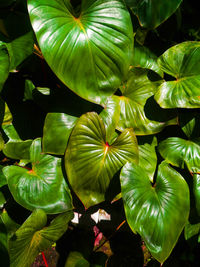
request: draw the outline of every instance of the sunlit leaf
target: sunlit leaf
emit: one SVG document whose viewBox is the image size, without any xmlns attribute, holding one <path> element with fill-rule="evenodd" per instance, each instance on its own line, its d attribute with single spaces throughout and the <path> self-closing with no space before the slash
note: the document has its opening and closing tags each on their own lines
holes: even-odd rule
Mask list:
<svg viewBox="0 0 200 267">
<path fill-rule="evenodd" d="M 151 185 L 149 177 L 140 166 L 128 163 L 123 167 L 120 178 L 121 182 L 122 194 L 125 210 L 127 220 L 132 230 L 140 234 L 150 252 L 155 259 L 162 263 L 168 258 L 178 239 L 188 219 L 190 207 L 189 187 L 181 175 L 173 169 L 165 162 L 164 162 L 159 165 L 155 186 Z"/>
<path fill-rule="evenodd" d="M 71 198 L 70 192 L 62 174 L 61 159 L 49 155 L 45 155 L 41 153 L 41 139 L 35 139 L 32 144 L 30 148 L 30 160 L 32 164 L 32 170 L 17 166 L 10 166 L 4 167 L 3 172 L 7 179 L 10 192 L 11 192 L 15 200 L 21 205 L 29 210 L 33 210 L 37 208 L 43 209 L 46 213 L 60 213 L 72 209 Z"/>
<path fill-rule="evenodd" d="M 102 103 L 106 102 L 107 97 L 113 94 L 127 74 L 130 62 L 133 45 L 133 35 L 131 19 L 123 0 L 82 0 L 80 14 L 76 14 L 71 5 L 70 1 L 58 0 L 53 0 L 50 2 L 43 0 L 38 1 L 34 0 L 28 0 L 28 9 L 33 28 L 42 52 L 50 67 L 61 80 L 65 84 L 72 90 L 83 98 L 98 103 Z"/>
<path fill-rule="evenodd" d="M 102 119 L 95 113 L 86 113 L 79 118 L 71 134 L 65 155 L 65 166 L 67 173 L 68 179 L 73 189 L 84 204 L 86 208 L 99 203 L 105 200 L 105 193 L 114 174 L 127 162 L 137 162 L 138 158 L 138 152 L 137 141 L 133 132 L 132 129 L 125 129 L 112 144 L 107 142 L 105 125 L 104 126 Z"/>
</svg>

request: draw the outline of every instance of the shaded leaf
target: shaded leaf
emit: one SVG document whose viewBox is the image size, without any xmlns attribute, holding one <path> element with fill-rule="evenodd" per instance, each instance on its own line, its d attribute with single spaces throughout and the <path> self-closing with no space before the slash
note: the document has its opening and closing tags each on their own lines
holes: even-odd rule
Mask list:
<svg viewBox="0 0 200 267">
<path fill-rule="evenodd" d="M 198 234 L 200 234 L 200 223 L 196 224 L 191 224 L 188 222 L 185 227 L 184 232 L 185 239 L 187 240 Z"/>
<path fill-rule="evenodd" d="M 193 179 L 193 191 L 195 199 L 195 203 L 197 212 L 200 217 L 200 174 L 194 174 Z"/>
<path fill-rule="evenodd" d="M 199 127 L 200 121 L 200 116 L 198 112 L 195 112 L 187 110 L 187 112 L 184 111 L 184 112 L 179 113 L 179 122 L 180 126 L 187 137 L 191 139 L 191 138 L 195 138 L 200 137 L 200 131 Z"/>
<path fill-rule="evenodd" d="M 30 216 L 16 232 L 9 241 L 9 251 L 11 264 L 10 267 L 30 267 L 36 256 L 42 251 L 52 246 L 52 244 L 56 242 L 64 233 L 68 227 L 68 223 L 73 217 L 73 212 L 67 212 L 58 216 L 52 221 L 51 221 L 50 225 L 46 227 L 47 217 L 44 211 L 40 210 L 35 210 Z"/>
<path fill-rule="evenodd" d="M 127 163 L 122 170 L 120 180 L 121 180 L 122 196 L 124 204 L 126 217 L 130 227 L 135 232 L 139 233 L 142 237 L 147 247 L 155 259 L 162 263 L 168 258 L 178 239 L 188 219 L 190 207 L 189 189 L 186 182 L 180 174 L 170 167 L 166 162 L 162 162 L 159 166 L 155 186 L 151 185 L 149 178 L 140 166 L 135 165 L 131 163 Z"/>
<path fill-rule="evenodd" d="M 7 232 L 4 224 L 1 218 L 1 215 L 0 217 L 0 252 L 1 262 L 2 266 L 10 266 L 9 263 L 8 244 L 7 243 Z"/>
<path fill-rule="evenodd" d="M 28 170 L 25 168 L 17 166 L 10 166 L 4 167 L 3 172 L 7 179 L 8 183 L 9 189 L 13 196 L 17 203 L 30 210 L 37 208 L 43 209 L 46 213 L 51 214 L 60 213 L 72 209 L 71 198 L 70 192 L 66 183 L 63 176 L 61 166 L 61 159 L 49 155 L 45 155 L 41 153 L 41 139 L 35 139 L 32 144 L 30 148 L 30 160 L 32 164 L 32 169 Z"/>
<path fill-rule="evenodd" d="M 67 145 L 68 139 L 75 124 L 77 119 L 77 117 L 71 116 L 67 114 L 63 113 L 48 113 L 45 120 L 43 131 L 43 152 L 46 153 L 54 154 L 59 155 L 64 155 L 65 150 Z"/>
<path fill-rule="evenodd" d="M 65 267 L 88 267 L 90 266 L 89 262 L 85 259 L 81 253 L 76 251 L 71 251 L 73 252 L 70 252 L 65 264 Z"/>
<path fill-rule="evenodd" d="M 105 125 L 103 123 L 102 119 L 95 113 L 86 113 L 80 117 L 71 134 L 65 155 L 65 166 L 70 184 L 75 192 L 84 204 L 86 208 L 99 203 L 105 200 L 105 193 L 113 176 L 127 161 L 136 162 L 138 159 L 138 152 L 137 141 L 132 129 L 127 129 L 121 133 L 115 141 L 111 145 L 107 142 Z"/>
<path fill-rule="evenodd" d="M 143 1 L 139 0 L 124 0 L 138 18 L 141 25 L 143 27 L 152 29 L 157 27 L 172 15 L 176 10 L 179 6 L 181 4 L 182 0 L 156 0 L 158 1 L 151 0 L 147 0 Z"/>
<path fill-rule="evenodd" d="M 158 60 L 158 64 L 163 71 L 172 76 L 176 78 L 176 80 L 172 81 L 163 82 L 160 86 L 155 96 L 155 99 L 161 107 L 166 108 L 173 108 L 177 107 L 184 108 L 200 108 L 200 74 L 200 67 L 199 63 L 200 57 L 200 42 L 196 42 L 188 41 L 189 42 L 184 42 L 174 46 L 168 49 L 164 54 L 160 56 Z"/>
<path fill-rule="evenodd" d="M 0 41 L 0 93 L 3 87 L 3 85 L 7 78 L 9 74 L 10 61 L 9 58 L 8 51 L 5 44 L 4 43 Z"/>
<path fill-rule="evenodd" d="M 69 1 L 59 0 L 52 0 L 50 3 L 45 0 L 38 1 L 32 0 L 28 0 L 28 9 L 33 28 L 36 34 L 37 39 L 43 54 L 50 67 L 61 80 L 65 84 L 76 93 L 85 99 L 99 103 L 104 103 L 109 95 L 113 94 L 127 74 L 130 62 L 130 57 L 133 45 L 133 38 L 132 25 L 129 13 L 126 8 L 123 0 L 106 0 L 102 2 L 101 0 L 82 0 L 80 14 L 76 14 Z"/>
<path fill-rule="evenodd" d="M 4 166 L 0 165 L 0 187 L 1 187 L 7 184 L 7 181 L 5 175 L 4 175 L 2 170 Z"/>
<path fill-rule="evenodd" d="M 6 200 L 3 193 L 0 191 L 0 208 L 1 210 L 6 202 Z"/>
</svg>

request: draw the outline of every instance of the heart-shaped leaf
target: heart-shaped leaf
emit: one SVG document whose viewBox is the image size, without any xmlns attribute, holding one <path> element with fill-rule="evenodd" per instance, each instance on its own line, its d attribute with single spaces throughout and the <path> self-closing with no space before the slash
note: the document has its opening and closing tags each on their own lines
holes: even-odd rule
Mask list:
<svg viewBox="0 0 200 267">
<path fill-rule="evenodd" d="M 161 131 L 165 126 L 176 123 L 176 121 L 172 120 L 169 121 L 171 114 L 167 117 L 168 121 L 166 121 L 166 111 L 159 108 L 156 102 L 152 103 L 148 109 L 148 111 L 146 114 L 145 110 L 147 106 L 147 100 L 155 94 L 160 83 L 160 81 L 156 82 L 153 82 L 148 79 L 148 70 L 143 69 L 139 68 L 135 68 L 130 70 L 127 82 L 120 88 L 123 96 L 119 97 L 120 101 L 120 118 L 117 129 L 122 130 L 129 128 L 133 128 L 136 135 L 146 135 L 156 133 Z M 159 121 L 147 118 L 147 114 L 150 116 L 155 117 L 154 114 L 158 114 L 159 111 Z"/>
<path fill-rule="evenodd" d="M 48 248 L 60 238 L 68 228 L 68 222 L 73 218 L 73 214 L 71 211 L 62 214 L 58 216 L 52 221 L 51 221 L 50 225 L 46 227 L 47 217 L 44 211 L 40 210 L 35 210 L 30 216 L 16 232 L 9 241 L 9 253 L 11 262 L 10 267 L 30 267 L 33 262 L 35 258 L 39 253 L 39 252 L 43 251 Z"/>
<path fill-rule="evenodd" d="M 59 155 L 64 155 L 65 150 L 67 145 L 68 139 L 77 119 L 77 117 L 71 116 L 67 114 L 63 113 L 48 113 L 45 120 L 43 131 L 43 152 L 46 153 L 54 154 Z"/>
<path fill-rule="evenodd" d="M 21 205 L 26 208 L 30 210 L 37 208 L 43 209 L 45 212 L 50 214 L 59 213 L 72 209 L 71 198 L 70 192 L 62 174 L 61 159 L 49 155 L 45 155 L 41 153 L 41 139 L 35 139 L 32 144 L 30 148 L 30 160 L 32 164 L 32 169 L 30 170 L 17 166 L 8 166 L 3 169 L 3 172 L 7 179 L 9 188 L 15 200 Z"/>
<path fill-rule="evenodd" d="M 190 140 L 186 140 L 181 138 L 175 137 L 171 137 L 159 143 L 158 149 L 162 157 L 169 163 L 173 165 L 182 168 L 184 168 L 186 165 L 190 172 L 199 172 L 200 170 L 200 140 L 195 139 L 195 142 Z"/>
<path fill-rule="evenodd" d="M 190 207 L 189 189 L 187 184 L 180 174 L 173 169 L 165 162 L 164 162 L 159 165 L 156 181 L 156 185 L 152 186 L 148 176 L 140 166 L 128 163 L 123 167 L 120 178 L 121 182 L 122 194 L 125 210 L 127 220 L 132 230 L 140 234 L 145 242 L 146 245 L 153 257 L 162 263 L 167 259 L 176 243 L 188 219 Z"/>
<path fill-rule="evenodd" d="M 107 97 L 113 94 L 127 74 L 129 67 L 133 44 L 133 38 L 132 25 L 129 13 L 126 8 L 123 0 L 83 0 L 81 6 L 80 14 L 76 15 L 69 0 L 51 0 L 51 3 L 44 0 L 28 0 L 28 9 L 33 28 L 36 34 L 37 39 L 43 54 L 49 65 L 62 82 L 77 94 L 86 99 L 98 103 L 105 103 Z"/>
<path fill-rule="evenodd" d="M 4 82 L 5 82 L 9 74 L 10 61 L 9 58 L 8 51 L 5 44 L 4 43 L 0 41 L 0 91 L 2 90 Z"/>
<path fill-rule="evenodd" d="M 144 0 L 146 1 L 138 0 L 124 0 L 138 18 L 141 25 L 146 28 L 156 28 L 173 14 L 179 6 L 181 4 L 182 0 L 156 0 L 158 1 L 150 0 Z"/>
<path fill-rule="evenodd" d="M 200 57 L 200 42 L 193 41 L 195 42 L 188 41 L 174 46 L 168 49 L 164 54 L 159 57 L 158 62 L 161 69 L 168 74 L 176 78 L 176 80 L 172 81 L 163 82 L 159 88 L 155 96 L 155 100 L 158 102 L 161 107 L 166 108 L 173 108 L 177 107 L 184 108 L 200 108 L 200 67 L 199 63 Z"/>
<path fill-rule="evenodd" d="M 127 161 L 134 162 L 138 161 L 138 152 L 137 141 L 132 129 L 127 129 L 121 133 L 115 141 L 111 145 L 107 141 L 106 130 L 102 120 L 96 113 L 86 113 L 80 117 L 71 134 L 65 156 L 65 166 L 70 184 L 75 192 L 84 204 L 86 208 L 99 203 L 105 200 L 105 193 L 113 176 Z"/>
</svg>

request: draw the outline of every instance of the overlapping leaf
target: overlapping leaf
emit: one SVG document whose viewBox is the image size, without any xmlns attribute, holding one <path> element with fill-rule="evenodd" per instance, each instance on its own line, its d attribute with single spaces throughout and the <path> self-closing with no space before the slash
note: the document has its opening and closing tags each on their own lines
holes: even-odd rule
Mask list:
<svg viewBox="0 0 200 267">
<path fill-rule="evenodd" d="M 148 109 L 148 113 L 144 112 L 147 106 L 147 100 L 155 94 L 160 83 L 160 81 L 156 82 L 152 82 L 147 78 L 148 71 L 144 69 L 134 68 L 129 72 L 129 76 L 127 82 L 120 88 L 123 96 L 119 97 L 120 101 L 120 119 L 118 125 L 118 130 L 123 130 L 127 128 L 133 128 L 136 135 L 146 135 L 156 133 L 162 130 L 167 125 L 176 123 L 174 120 L 170 121 L 171 114 L 166 117 L 165 111 L 157 107 L 156 103 L 152 103 Z M 154 115 L 155 113 L 157 117 L 159 111 L 159 121 L 149 119 L 150 116 L 155 117 Z"/>
<path fill-rule="evenodd" d="M 32 144 L 30 148 L 30 161 L 32 164 L 32 170 L 17 166 L 8 166 L 3 169 L 4 174 L 7 179 L 9 188 L 15 200 L 21 205 L 26 208 L 30 210 L 37 208 L 41 208 L 47 213 L 60 213 L 72 209 L 71 199 L 70 192 L 66 183 L 63 176 L 61 166 L 61 159 L 49 155 L 45 155 L 41 153 L 41 139 L 35 139 Z"/>
<path fill-rule="evenodd" d="M 77 266 L 84 267 L 88 267 L 90 266 L 89 262 L 85 259 L 81 253 L 76 251 L 71 251 L 69 255 L 65 264 L 65 267 L 79 267 Z"/>
<path fill-rule="evenodd" d="M 9 74 L 10 61 L 9 58 L 8 51 L 5 44 L 4 43 L 0 41 L 0 91 L 2 90 L 4 82 L 5 82 Z"/>
<path fill-rule="evenodd" d="M 137 141 L 133 132 L 132 129 L 127 129 L 121 133 L 118 137 L 112 144 L 108 144 L 106 134 L 106 130 L 102 120 L 96 113 L 86 113 L 80 117 L 71 134 L 65 156 L 65 165 L 69 181 L 73 189 L 77 194 L 87 208 L 92 205 L 97 204 L 105 200 L 105 193 L 113 176 L 127 161 L 136 162 L 138 158 L 138 152 Z"/>
<path fill-rule="evenodd" d="M 181 4 L 182 0 L 156 0 L 158 1 L 150 0 L 144 0 L 146 1 L 140 0 L 125 0 L 128 6 L 133 10 L 134 14 L 138 16 L 139 21 L 142 26 L 146 28 L 156 28 L 173 14 L 179 6 Z"/>
<path fill-rule="evenodd" d="M 173 76 L 177 80 L 162 83 L 158 91 L 155 96 L 155 100 L 158 102 L 161 107 L 166 108 L 173 108 L 177 107 L 182 108 L 200 108 L 200 67 L 199 63 L 200 57 L 200 42 L 193 41 L 188 41 L 174 46 L 170 48 L 158 59 L 158 63 L 161 69 L 168 74 Z"/>
<path fill-rule="evenodd" d="M 50 225 L 46 227 L 47 220 L 47 216 L 44 211 L 40 210 L 35 210 L 30 216 L 16 232 L 9 241 L 9 253 L 11 262 L 10 267 L 30 267 L 33 262 L 35 258 L 39 253 L 39 252 L 43 251 L 48 248 L 60 238 L 68 228 L 68 223 L 73 217 L 73 212 L 68 212 L 64 213 L 58 216 L 52 221 L 51 221 Z"/>
<path fill-rule="evenodd" d="M 34 0 L 28 0 L 28 8 L 31 21 L 38 41 L 43 54 L 49 65 L 58 77 L 71 89 L 76 93 L 85 99 L 99 103 L 105 102 L 107 97 L 112 95 L 126 75 L 128 71 L 133 44 L 133 38 L 132 25 L 129 13 L 126 8 L 123 0 L 107 0 L 103 1 L 99 0 L 83 0 L 81 7 L 80 14 L 77 15 L 73 9 L 69 0 L 52 0 L 50 3 L 45 0 L 38 1 Z"/>
<path fill-rule="evenodd" d="M 68 139 L 77 119 L 77 117 L 71 116 L 67 114 L 63 113 L 48 113 L 45 120 L 43 131 L 43 152 L 48 153 L 59 155 L 64 155 L 65 150 L 67 145 Z"/>
<path fill-rule="evenodd" d="M 162 263 L 167 259 L 176 243 L 188 219 L 190 206 L 189 189 L 186 182 L 180 174 L 173 169 L 164 161 L 159 167 L 155 186 L 151 185 L 149 178 L 141 167 L 128 162 L 123 168 L 120 176 L 122 192 L 122 196 L 124 203 L 125 211 L 127 220 L 132 230 L 140 234 L 145 242 L 153 257 L 155 257 L 158 261 Z"/>
</svg>

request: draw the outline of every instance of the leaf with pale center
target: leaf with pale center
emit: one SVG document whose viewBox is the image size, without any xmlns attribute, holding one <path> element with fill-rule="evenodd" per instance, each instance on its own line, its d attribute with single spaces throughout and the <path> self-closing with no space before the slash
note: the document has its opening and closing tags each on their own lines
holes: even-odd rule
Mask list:
<svg viewBox="0 0 200 267">
<path fill-rule="evenodd" d="M 65 166 L 70 184 L 75 192 L 84 204 L 86 208 L 99 203 L 105 200 L 105 193 L 114 174 L 127 162 L 137 162 L 138 158 L 138 150 L 137 141 L 132 129 L 125 129 L 111 145 L 107 141 L 105 125 L 103 123 L 102 119 L 95 113 L 86 113 L 80 117 L 71 134 L 65 156 Z"/>
<path fill-rule="evenodd" d="M 44 211 L 40 210 L 35 210 L 28 218 L 23 224 L 9 240 L 9 253 L 11 262 L 10 267 L 30 267 L 33 262 L 38 254 L 43 251 L 52 246 L 64 233 L 68 227 L 68 222 L 73 218 L 73 214 L 71 211 L 62 214 L 58 216 L 53 220 L 51 222 L 49 226 L 46 226 L 47 220 L 47 216 Z"/>
<path fill-rule="evenodd" d="M 33 28 L 42 52 L 48 64 L 62 82 L 80 96 L 88 100 L 98 103 L 102 103 L 106 102 L 107 97 L 112 95 L 116 90 L 128 72 L 133 45 L 133 35 L 131 19 L 123 0 L 82 0 L 80 14 L 76 15 L 69 0 L 51 0 L 51 2 L 44 0 L 28 0 L 28 9 Z"/>
<path fill-rule="evenodd" d="M 142 237 L 147 247 L 155 259 L 162 263 L 168 258 L 178 239 L 188 219 L 190 207 L 189 187 L 181 175 L 169 166 L 166 162 L 162 162 L 159 166 L 155 186 L 151 185 L 149 178 L 141 167 L 128 162 L 122 169 L 120 179 L 121 180 L 122 196 L 124 204 L 126 217 L 130 227 L 135 232 L 139 233 Z"/>
</svg>

